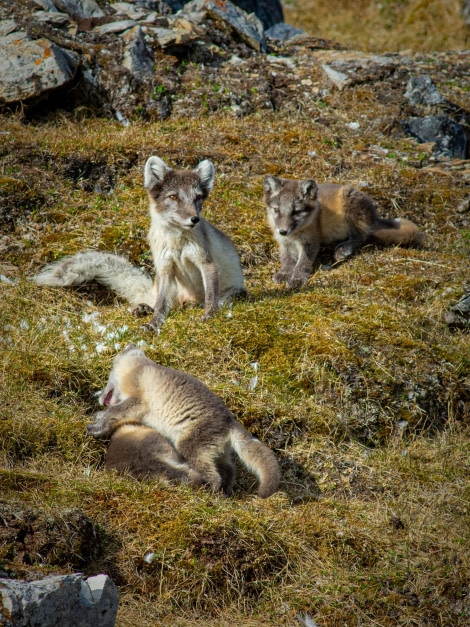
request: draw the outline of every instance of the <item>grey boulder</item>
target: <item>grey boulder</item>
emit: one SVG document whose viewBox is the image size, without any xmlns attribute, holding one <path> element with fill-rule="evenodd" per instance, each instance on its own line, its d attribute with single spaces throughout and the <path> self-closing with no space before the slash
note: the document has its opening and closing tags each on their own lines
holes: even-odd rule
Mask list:
<svg viewBox="0 0 470 627">
<path fill-rule="evenodd" d="M 115 584 L 107 575 L 99 575 L 85 579 L 79 574 L 55 576 L 38 581 L 28 582 L 9 579 L 0 579 L 0 624 L 9 627 L 31 626 L 50 627 L 61 625 L 69 627 L 113 627 L 116 620 L 119 596 Z"/>
<path fill-rule="evenodd" d="M 0 59 L 0 104 L 10 104 L 37 98 L 51 91 L 66 85 L 74 79 L 78 68 L 79 60 L 76 54 L 66 50 L 44 38 L 32 41 L 28 39 L 25 32 L 19 31 L 0 37 L 0 48 L 2 52 Z"/>
</svg>

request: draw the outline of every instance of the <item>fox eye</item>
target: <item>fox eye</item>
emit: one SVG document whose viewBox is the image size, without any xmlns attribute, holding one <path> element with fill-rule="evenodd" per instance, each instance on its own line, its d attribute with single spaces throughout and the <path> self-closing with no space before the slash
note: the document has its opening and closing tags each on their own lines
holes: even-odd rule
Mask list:
<svg viewBox="0 0 470 627">
<path fill-rule="evenodd" d="M 275 214 L 279 214 L 279 210 L 280 211 L 278 207 L 272 207 L 272 209 Z"/>
<path fill-rule="evenodd" d="M 169 199 L 173 201 L 177 200 L 177 194 L 172 194 L 168 196 Z"/>
</svg>

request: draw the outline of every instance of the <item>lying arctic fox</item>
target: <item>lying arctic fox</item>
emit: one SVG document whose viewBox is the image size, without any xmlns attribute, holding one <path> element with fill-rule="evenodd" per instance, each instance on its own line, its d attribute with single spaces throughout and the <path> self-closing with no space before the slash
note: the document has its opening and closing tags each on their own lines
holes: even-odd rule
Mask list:
<svg viewBox="0 0 470 627">
<path fill-rule="evenodd" d="M 120 425 L 112 432 L 106 455 L 105 467 L 107 471 L 115 471 L 119 474 L 129 474 L 137 479 L 161 479 L 183 483 L 187 483 L 198 486 L 204 483 L 201 475 L 191 468 L 178 454 L 169 441 L 153 429 L 142 425 L 129 423 Z"/>
<path fill-rule="evenodd" d="M 105 437 L 119 426 L 130 423 L 151 427 L 170 442 L 182 459 L 216 491 L 221 489 L 229 496 L 232 492 L 235 476 L 235 467 L 231 451 L 236 452 L 244 464 L 260 480 L 258 495 L 264 498 L 274 493 L 278 488 L 280 480 L 280 469 L 275 457 L 270 449 L 252 436 L 235 418 L 220 398 L 213 393 L 198 379 L 188 374 L 159 365 L 146 357 L 144 352 L 131 343 L 114 358 L 113 367 L 106 386 L 100 397 L 100 404 L 107 408 L 95 415 L 95 423 L 88 425 L 88 433 L 96 437 Z"/>
<path fill-rule="evenodd" d="M 325 183 L 317 184 L 313 179 L 301 180 L 293 180 L 267 175 L 264 179 L 264 199 L 267 206 L 267 219 L 274 237 L 280 248 L 281 267 L 272 279 L 278 283 L 286 282 L 288 287 L 297 287 L 305 284 L 313 270 L 313 265 L 321 244 L 338 242 L 334 252 L 335 261 L 341 261 L 350 256 L 364 244 L 373 243 L 384 245 L 403 245 L 421 247 L 424 241 L 424 235 L 412 221 L 403 218 L 385 219 L 380 217 L 371 198 L 367 194 L 348 185 Z"/>
</svg>

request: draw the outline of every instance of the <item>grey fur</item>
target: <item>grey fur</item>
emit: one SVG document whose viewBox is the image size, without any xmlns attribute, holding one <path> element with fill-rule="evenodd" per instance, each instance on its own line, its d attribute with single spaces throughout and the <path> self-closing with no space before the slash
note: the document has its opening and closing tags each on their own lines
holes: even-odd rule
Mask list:
<svg viewBox="0 0 470 627">
<path fill-rule="evenodd" d="M 385 219 L 380 217 L 371 198 L 366 194 L 348 185 L 326 183 L 318 184 L 312 179 L 301 181 L 293 180 L 267 175 L 264 179 L 264 199 L 267 206 L 268 223 L 280 250 L 281 269 L 272 277 L 276 283 L 286 282 L 288 287 L 298 287 L 304 285 L 313 271 L 314 263 L 321 244 L 337 243 L 334 254 L 335 261 L 343 261 L 367 242 L 385 245 L 410 245 L 421 246 L 424 241 L 424 236 L 413 222 L 403 219 Z"/>
</svg>

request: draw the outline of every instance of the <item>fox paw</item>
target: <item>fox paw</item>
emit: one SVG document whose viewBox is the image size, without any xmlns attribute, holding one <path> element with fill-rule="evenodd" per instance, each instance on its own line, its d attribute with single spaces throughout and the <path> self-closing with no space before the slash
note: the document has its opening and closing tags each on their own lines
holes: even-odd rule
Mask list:
<svg viewBox="0 0 470 627">
<path fill-rule="evenodd" d="M 217 309 L 213 310 L 206 311 L 203 315 L 201 320 L 206 321 L 212 318 L 216 315 L 217 311 Z"/>
<path fill-rule="evenodd" d="M 342 261 L 347 258 L 351 256 L 353 252 L 353 247 L 349 244 L 342 244 L 338 246 L 337 246 L 334 252 L 334 258 L 336 262 Z"/>
<path fill-rule="evenodd" d="M 286 272 L 282 271 L 278 271 L 273 275 L 272 279 L 274 283 L 280 284 L 286 282 L 288 278 L 288 274 Z"/>
<path fill-rule="evenodd" d="M 307 273 L 298 273 L 292 275 L 287 281 L 287 287 L 291 289 L 298 288 L 304 286 L 308 282 L 310 275 Z"/>
<path fill-rule="evenodd" d="M 162 322 L 154 321 L 155 320 L 150 320 L 149 322 L 142 324 L 140 328 L 141 328 L 142 331 L 150 331 L 157 334 L 161 334 L 160 333 Z"/>
<path fill-rule="evenodd" d="M 106 435 L 106 434 L 103 430 L 102 425 L 94 423 L 93 423 L 86 425 L 87 434 L 96 438 L 102 437 Z"/>
<path fill-rule="evenodd" d="M 153 313 L 153 308 L 148 305 L 144 303 L 141 303 L 131 310 L 131 314 L 137 317 L 143 317 L 147 315 L 149 315 Z"/>
</svg>

